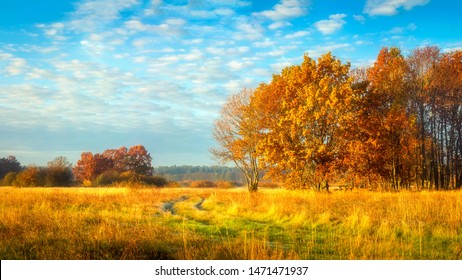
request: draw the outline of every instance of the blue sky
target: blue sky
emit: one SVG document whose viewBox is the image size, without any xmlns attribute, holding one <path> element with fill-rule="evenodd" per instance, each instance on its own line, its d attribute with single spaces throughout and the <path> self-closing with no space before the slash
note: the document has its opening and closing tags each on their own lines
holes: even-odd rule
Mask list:
<svg viewBox="0 0 462 280">
<path fill-rule="evenodd" d="M 34 163 L 40 166 L 62 154 L 74 163 L 83 151 L 100 152 L 106 149 L 142 144 L 152 153 L 154 165 L 214 164 L 207 150 L 215 144 L 212 135 L 213 124 L 226 97 L 245 87 L 251 88 L 268 81 L 285 66 L 301 63 L 304 53 L 316 57 L 328 51 L 355 66 L 366 66 L 372 64 L 381 47 L 398 45 L 406 55 L 416 46 L 437 45 L 444 51 L 462 49 L 462 23 L 460 19 L 461 1 L 452 0 L 292 0 L 258 1 L 234 0 L 189 1 L 145 0 L 92 0 L 66 1 L 0 0 L 0 156 L 15 155 L 25 165 Z"/>
</svg>

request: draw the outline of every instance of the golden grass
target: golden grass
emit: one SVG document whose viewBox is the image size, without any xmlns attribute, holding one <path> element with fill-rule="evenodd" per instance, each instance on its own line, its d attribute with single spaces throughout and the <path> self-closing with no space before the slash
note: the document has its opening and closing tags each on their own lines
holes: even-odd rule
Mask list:
<svg viewBox="0 0 462 280">
<path fill-rule="evenodd" d="M 150 189 L 144 188 L 15 188 L 5 187 L 0 189 L 0 259 L 462 259 L 462 192 L 423 192 L 379 193 L 363 191 L 349 192 L 321 193 L 275 189 L 265 189 L 252 194 L 243 189 L 190 189 L 180 188 Z"/>
</svg>

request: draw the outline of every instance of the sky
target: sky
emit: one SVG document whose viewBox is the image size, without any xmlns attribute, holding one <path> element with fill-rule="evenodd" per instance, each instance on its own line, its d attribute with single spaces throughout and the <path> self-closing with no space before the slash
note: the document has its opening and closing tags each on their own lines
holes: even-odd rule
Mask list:
<svg viewBox="0 0 462 280">
<path fill-rule="evenodd" d="M 84 151 L 99 153 L 107 149 L 142 144 L 151 154 L 154 165 L 215 165 L 208 150 L 216 145 L 212 135 L 213 125 L 226 98 L 244 88 L 253 88 L 264 82 L 287 66 L 301 63 L 305 54 L 315 58 L 329 51 L 354 67 L 371 66 L 382 47 L 398 46 L 406 56 L 415 47 L 435 45 L 445 52 L 462 48 L 462 21 L 460 17 L 462 2 L 457 0 L 280 0 L 257 1 L 237 0 L 182 1 L 154 0 L 80 0 L 72 1 L 40 0 L 0 0 L 0 157 L 15 155 L 22 164 L 43 165 L 61 155 L 75 163 Z"/>
</svg>

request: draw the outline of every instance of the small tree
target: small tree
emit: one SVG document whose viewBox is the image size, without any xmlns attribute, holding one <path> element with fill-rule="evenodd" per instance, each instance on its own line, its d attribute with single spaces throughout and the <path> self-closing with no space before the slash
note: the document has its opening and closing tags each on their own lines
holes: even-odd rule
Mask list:
<svg viewBox="0 0 462 280">
<path fill-rule="evenodd" d="M 259 180 L 259 169 L 256 148 L 258 136 L 258 130 L 255 112 L 250 105 L 250 101 L 253 91 L 245 89 L 237 94 L 231 95 L 223 107 L 219 119 L 216 120 L 213 134 L 220 147 L 209 150 L 217 161 L 224 163 L 233 162 L 241 171 L 245 178 L 248 190 L 252 192 L 257 191 Z"/>
<path fill-rule="evenodd" d="M 45 184 L 48 186 L 66 186 L 71 184 L 72 176 L 73 178 L 72 171 L 72 164 L 68 161 L 66 157 L 60 156 L 49 162 L 48 162 L 45 174 Z"/>
</svg>

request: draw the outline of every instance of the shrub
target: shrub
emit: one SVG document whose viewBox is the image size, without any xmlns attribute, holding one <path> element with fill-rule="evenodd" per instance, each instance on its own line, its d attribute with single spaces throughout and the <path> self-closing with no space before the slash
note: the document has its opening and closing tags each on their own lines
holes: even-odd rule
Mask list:
<svg viewBox="0 0 462 280">
<path fill-rule="evenodd" d="M 260 182 L 259 184 L 259 188 L 275 189 L 280 188 L 280 185 L 278 183 L 272 182 Z"/>
<path fill-rule="evenodd" d="M 165 187 L 168 188 L 182 188 L 185 186 L 183 185 L 178 182 L 174 181 L 170 181 Z"/>
<path fill-rule="evenodd" d="M 41 169 L 35 166 L 30 166 L 25 169 L 18 174 L 15 181 L 14 182 L 16 186 L 23 187 L 39 186 L 43 186 L 44 182 L 44 172 L 40 170 Z"/>
<path fill-rule="evenodd" d="M 145 184 L 150 185 L 156 186 L 158 187 L 162 187 L 168 184 L 168 182 L 165 178 L 158 176 L 141 176 L 140 181 Z"/>
<path fill-rule="evenodd" d="M 123 181 L 123 179 L 121 175 L 118 172 L 114 171 L 110 170 L 112 171 L 106 171 L 103 173 L 99 175 L 98 175 L 94 181 L 94 185 L 99 186 L 103 186 L 108 185 L 119 182 Z"/>
<path fill-rule="evenodd" d="M 2 183 L 2 185 L 7 186 L 13 186 L 15 179 L 16 181 L 17 173 L 15 172 L 8 172 L 4 177 Z"/>
<path fill-rule="evenodd" d="M 214 182 L 210 181 L 203 180 L 201 181 L 193 181 L 190 186 L 192 188 L 216 188 L 217 186 Z"/>
<path fill-rule="evenodd" d="M 120 174 L 120 180 L 124 182 L 135 183 L 139 182 L 141 176 L 133 171 L 126 171 L 121 173 Z"/>
<path fill-rule="evenodd" d="M 216 181 L 215 183 L 218 188 L 226 189 L 233 188 L 237 185 L 233 182 L 227 181 Z"/>
<path fill-rule="evenodd" d="M 72 184 L 73 175 L 71 169 L 69 168 L 51 168 L 49 167 L 43 170 L 44 174 L 44 182 L 45 186 L 68 186 Z"/>
</svg>

